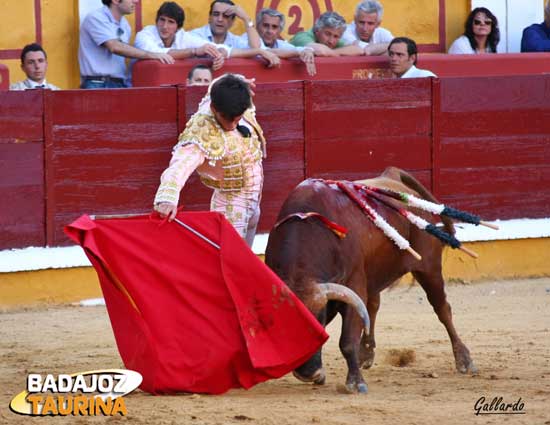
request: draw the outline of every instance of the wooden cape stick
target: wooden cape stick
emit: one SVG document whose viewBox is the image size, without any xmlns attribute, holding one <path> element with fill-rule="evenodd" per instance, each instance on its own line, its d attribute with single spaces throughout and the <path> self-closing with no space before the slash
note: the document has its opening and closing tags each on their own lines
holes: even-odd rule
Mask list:
<svg viewBox="0 0 550 425">
<path fill-rule="evenodd" d="M 174 218 L 174 222 L 183 227 L 195 235 L 219 250 L 221 249 L 220 245 L 214 242 L 190 226 L 186 224 L 177 218 Z M 100 219 L 127 218 L 131 218 L 142 215 L 144 214 L 114 214 L 110 215 L 90 215 L 91 220 Z"/>
</svg>

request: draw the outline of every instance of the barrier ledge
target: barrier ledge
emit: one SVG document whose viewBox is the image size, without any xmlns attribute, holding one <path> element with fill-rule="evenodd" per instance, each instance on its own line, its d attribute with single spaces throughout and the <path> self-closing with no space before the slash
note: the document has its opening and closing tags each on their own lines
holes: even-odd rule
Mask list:
<svg viewBox="0 0 550 425">
<path fill-rule="evenodd" d="M 10 81 L 9 78 L 9 68 L 5 65 L 0 63 L 0 90 L 9 90 Z"/>
<path fill-rule="evenodd" d="M 267 68 L 263 59 L 228 59 L 221 70 L 214 72 L 215 76 L 228 72 L 238 73 L 256 78 L 257 82 L 283 82 L 297 80 L 328 80 L 386 78 L 391 76 L 388 66 L 388 56 L 358 56 L 360 57 L 316 58 L 317 74 L 313 77 L 308 75 L 303 64 L 297 59 L 281 60 L 281 68 Z M 532 75 L 550 73 L 550 53 L 511 53 L 479 55 L 453 55 L 433 53 L 419 54 L 418 67 L 431 70 L 440 77 L 473 76 Z M 169 65 L 150 60 L 137 61 L 133 66 L 133 83 L 135 87 L 153 87 L 167 85 L 185 84 L 188 72 L 194 66 L 200 63 L 209 64 L 207 59 L 179 60 L 174 64 Z"/>
<path fill-rule="evenodd" d="M 479 259 L 474 259 L 457 250 L 445 249 L 443 256 L 444 277 L 449 282 L 467 283 L 493 279 L 525 278 L 550 276 L 550 218 L 498 221 L 493 223 L 500 225 L 499 231 L 466 225 L 457 228 L 457 235 L 466 247 L 475 251 L 480 255 Z M 32 248 L 0 251 L 0 309 L 8 309 L 78 302 L 84 299 L 97 298 L 102 296 L 95 270 L 91 267 L 80 246 L 58 248 Z M 267 243 L 267 235 L 257 235 L 253 248 L 254 252 L 262 257 Z M 411 283 L 412 279 L 410 275 L 403 278 L 402 282 Z"/>
<path fill-rule="evenodd" d="M 214 72 L 214 76 L 218 76 L 228 72 L 237 73 L 256 78 L 256 82 L 264 83 L 273 82 L 284 82 L 296 80 L 336 80 L 358 78 L 378 78 L 383 75 L 390 76 L 387 67 L 387 58 L 381 57 L 341 57 L 339 58 L 316 58 L 317 68 L 317 73 L 313 78 L 307 74 L 304 64 L 298 59 L 282 59 L 280 68 L 266 68 L 264 59 L 228 59 L 220 70 Z M 166 65 L 157 61 L 147 60 L 138 61 L 134 64 L 132 72 L 133 87 L 153 87 L 167 85 L 185 84 L 189 69 L 198 64 L 204 64 L 208 65 L 211 61 L 204 59 L 177 60 L 175 64 Z"/>
</svg>

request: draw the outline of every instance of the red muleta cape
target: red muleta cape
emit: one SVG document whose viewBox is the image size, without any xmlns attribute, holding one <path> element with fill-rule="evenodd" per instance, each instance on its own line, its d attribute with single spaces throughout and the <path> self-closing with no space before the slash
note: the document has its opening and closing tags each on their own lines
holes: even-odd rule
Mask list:
<svg viewBox="0 0 550 425">
<path fill-rule="evenodd" d="M 324 329 L 309 311 L 278 277 L 252 252 L 226 219 L 221 214 L 208 212 L 186 212 L 178 214 L 178 218 L 221 246 L 220 251 L 177 224 L 146 215 L 129 218 L 93 220 L 85 214 L 64 229 L 66 234 L 83 247 L 98 274 L 118 349 L 126 368 L 142 373 L 143 378 L 141 389 L 151 393 L 193 392 L 219 394 L 236 387 L 249 388 L 268 379 L 281 377 L 306 361 L 329 338 Z"/>
</svg>

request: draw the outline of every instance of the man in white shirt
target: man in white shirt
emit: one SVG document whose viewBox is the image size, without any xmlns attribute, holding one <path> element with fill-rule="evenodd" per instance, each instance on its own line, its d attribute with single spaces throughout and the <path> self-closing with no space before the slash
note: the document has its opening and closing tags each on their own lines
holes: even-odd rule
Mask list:
<svg viewBox="0 0 550 425">
<path fill-rule="evenodd" d="M 215 44 L 223 44 L 232 48 L 259 48 L 261 44 L 259 35 L 254 27 L 254 23 L 241 6 L 237 6 L 232 0 L 214 0 L 210 6 L 208 25 L 192 30 L 191 33 Z M 243 21 L 246 31 L 247 37 L 237 36 L 229 31 L 233 24 L 236 17 Z"/>
<path fill-rule="evenodd" d="M 126 58 L 137 59 L 154 59 L 166 64 L 174 64 L 174 58 L 164 53 L 151 52 L 137 48 L 129 44 L 131 33 L 131 28 L 125 16 L 134 13 L 138 0 L 102 0 L 103 7 L 89 13 L 82 22 L 80 29 L 79 51 L 78 56 L 81 79 L 81 88 L 86 89 L 113 88 L 123 88 L 131 85 L 126 64 Z"/>
<path fill-rule="evenodd" d="M 40 45 L 35 43 L 24 46 L 21 55 L 21 68 L 27 77 L 25 80 L 10 85 L 10 90 L 22 91 L 25 90 L 39 88 L 45 88 L 53 90 L 59 90 L 59 88 L 52 84 L 47 83 L 46 79 L 47 63 L 47 57 L 46 53 Z"/>
<path fill-rule="evenodd" d="M 405 37 L 397 37 L 391 41 L 388 48 L 389 61 L 390 68 L 395 78 L 413 78 L 438 77 L 430 71 L 416 68 L 418 52 L 416 43 L 412 39 Z"/>
<path fill-rule="evenodd" d="M 389 44 L 393 38 L 391 32 L 386 29 L 379 27 L 382 21 L 383 11 L 382 5 L 376 0 L 367 0 L 361 2 L 357 5 L 354 17 L 354 22 L 348 25 L 342 37 L 342 39 L 346 45 L 355 44 L 364 49 L 366 55 L 378 55 L 385 54 Z"/>
<path fill-rule="evenodd" d="M 312 76 L 316 74 L 316 69 L 314 59 L 314 49 L 307 47 L 298 47 L 291 44 L 281 38 L 281 33 L 284 28 L 285 22 L 285 16 L 280 12 L 269 8 L 265 8 L 258 11 L 256 22 L 257 30 L 261 40 L 261 49 L 271 49 L 273 53 L 282 58 L 299 57 L 306 66 L 308 74 Z"/>
<path fill-rule="evenodd" d="M 188 32 L 183 30 L 183 26 L 185 19 L 185 12 L 176 2 L 164 2 L 157 11 L 155 25 L 151 25 L 147 26 L 137 33 L 135 41 L 135 46 L 140 49 L 153 52 L 161 53 L 165 53 L 171 56 L 175 59 L 181 59 L 207 55 L 213 58 L 213 70 L 219 69 L 223 64 L 223 56 L 218 50 L 216 45 Z"/>
</svg>

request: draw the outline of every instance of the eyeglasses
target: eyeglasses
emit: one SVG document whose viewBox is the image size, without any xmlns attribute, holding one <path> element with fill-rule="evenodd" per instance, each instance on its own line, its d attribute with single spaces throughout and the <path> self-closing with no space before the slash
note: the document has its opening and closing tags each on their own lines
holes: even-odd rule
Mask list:
<svg viewBox="0 0 550 425">
<path fill-rule="evenodd" d="M 119 41 L 123 41 L 122 38 L 123 33 L 124 35 L 124 31 L 121 27 L 117 28 L 117 33 L 118 39 Z"/>
<path fill-rule="evenodd" d="M 480 25 L 484 24 L 490 26 L 488 25 L 492 25 L 492 20 L 487 20 L 481 21 L 483 20 L 474 19 L 474 24 L 476 25 Z"/>
</svg>

